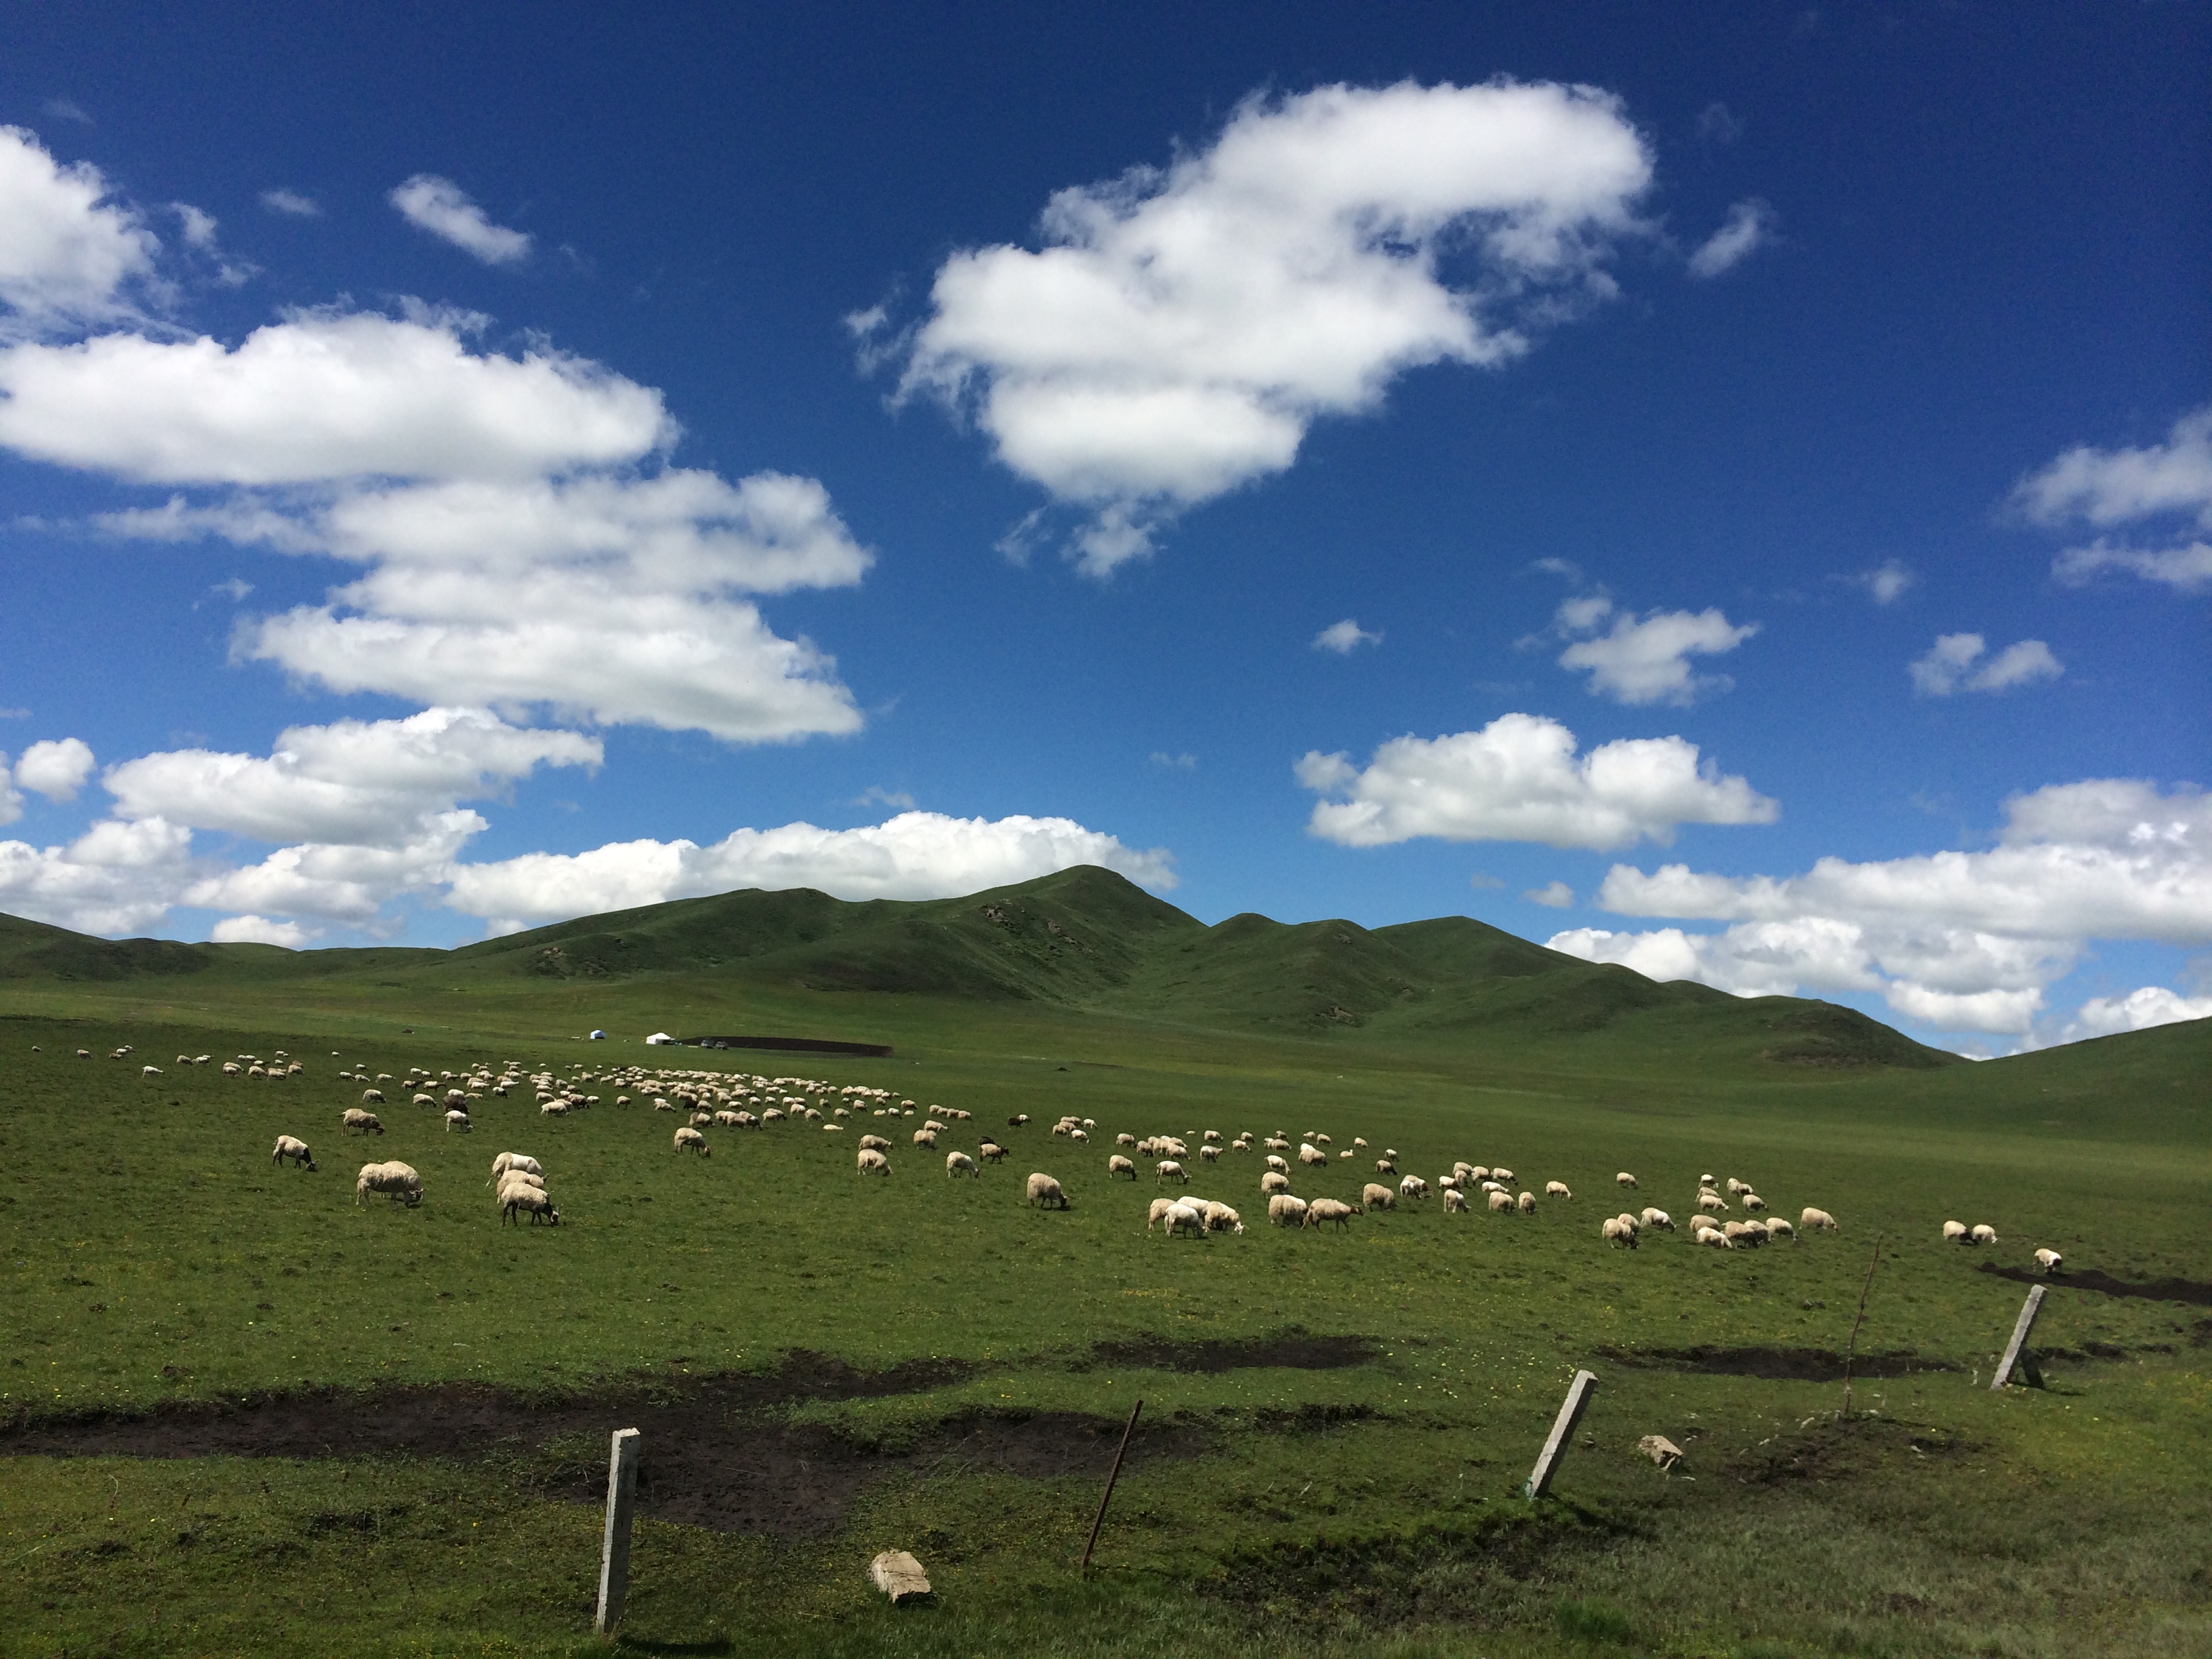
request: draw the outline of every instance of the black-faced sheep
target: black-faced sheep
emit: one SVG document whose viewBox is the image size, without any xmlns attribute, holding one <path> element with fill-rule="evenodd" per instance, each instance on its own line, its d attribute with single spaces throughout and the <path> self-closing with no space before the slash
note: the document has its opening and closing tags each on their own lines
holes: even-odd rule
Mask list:
<svg viewBox="0 0 2212 1659">
<path fill-rule="evenodd" d="M 349 1108 L 344 1110 L 342 1116 L 342 1125 L 344 1131 L 383 1135 L 384 1130 L 376 1115 L 356 1108 Z"/>
<path fill-rule="evenodd" d="M 272 1163 L 282 1163 L 289 1159 L 295 1167 L 314 1171 L 317 1167 L 313 1159 L 309 1148 L 306 1143 L 289 1134 L 280 1134 L 276 1139 L 272 1156 Z"/>
<path fill-rule="evenodd" d="M 1046 1173 L 1036 1172 L 1028 1176 L 1025 1185 L 1025 1201 L 1030 1205 L 1043 1208 L 1068 1209 L 1071 1204 L 1059 1182 Z"/>
<path fill-rule="evenodd" d="M 711 1156 L 711 1151 L 703 1134 L 697 1129 L 686 1125 L 677 1129 L 672 1138 L 672 1149 L 680 1153 L 688 1150 L 703 1158 Z"/>
</svg>

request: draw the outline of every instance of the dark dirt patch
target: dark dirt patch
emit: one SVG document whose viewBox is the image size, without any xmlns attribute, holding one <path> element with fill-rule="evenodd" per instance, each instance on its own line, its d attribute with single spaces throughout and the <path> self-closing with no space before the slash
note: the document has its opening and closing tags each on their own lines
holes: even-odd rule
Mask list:
<svg viewBox="0 0 2212 1659">
<path fill-rule="evenodd" d="M 2062 1271 L 2057 1276 L 2048 1276 L 2039 1270 L 1984 1262 L 1978 1271 L 2021 1284 L 2046 1284 L 2056 1289 L 2081 1289 L 2116 1297 L 2168 1301 L 2201 1307 L 2212 1307 L 2212 1284 L 2175 1278 L 2134 1282 L 2121 1280 L 2094 1269 Z"/>
<path fill-rule="evenodd" d="M 1108 1367 L 1147 1368 L 1183 1372 L 1216 1373 L 1241 1369 L 1273 1367 L 1307 1370 L 1328 1370 L 1354 1367 L 1373 1358 L 1379 1346 L 1375 1339 L 1363 1336 L 1317 1336 L 1297 1333 L 1270 1338 L 1231 1341 L 1174 1342 L 1161 1339 L 1098 1343 L 1093 1346 L 1089 1360 L 1074 1367 L 1079 1370 Z"/>
<path fill-rule="evenodd" d="M 1845 1371 L 1845 1356 L 1840 1352 L 1812 1348 L 1734 1347 L 1700 1345 L 1678 1349 L 1646 1349 L 1600 1348 L 1601 1357 L 1633 1368 L 1807 1382 L 1841 1382 Z M 1850 1365 L 1854 1378 L 1875 1380 L 1929 1371 L 1953 1371 L 1961 1368 L 1949 1362 L 1907 1351 L 1861 1352 Z"/>
<path fill-rule="evenodd" d="M 0 1425 L 0 1455 L 339 1458 L 398 1454 L 472 1461 L 494 1456 L 524 1459 L 518 1478 L 555 1496 L 594 1504 L 604 1501 L 605 1436 L 617 1427 L 638 1427 L 643 1437 L 638 1490 L 641 1514 L 712 1529 L 801 1537 L 832 1528 L 863 1488 L 893 1472 L 966 1466 L 1037 1478 L 1105 1475 L 1123 1424 L 1069 1413 L 962 1414 L 888 1443 L 866 1444 L 825 1426 L 780 1422 L 766 1413 L 777 1405 L 915 1394 L 960 1380 L 972 1368 L 955 1361 L 912 1361 L 881 1372 L 862 1372 L 830 1357 L 799 1352 L 775 1372 L 706 1378 L 678 1389 L 636 1384 L 594 1395 L 531 1399 L 486 1386 L 462 1383 L 361 1392 L 326 1389 L 222 1401 L 167 1403 L 143 1413 L 94 1413 Z M 1203 1450 L 1203 1431 L 1172 1420 L 1140 1423 L 1128 1447 L 1131 1463 Z"/>
<path fill-rule="evenodd" d="M 1975 1443 L 1948 1431 L 1870 1416 L 1855 1416 L 1848 1421 L 1830 1418 L 1780 1434 L 1721 1459 L 1720 1474 L 1746 1485 L 1774 1485 L 1794 1480 L 1841 1481 L 1899 1470 L 1901 1467 L 1960 1457 L 1977 1449 Z"/>
</svg>

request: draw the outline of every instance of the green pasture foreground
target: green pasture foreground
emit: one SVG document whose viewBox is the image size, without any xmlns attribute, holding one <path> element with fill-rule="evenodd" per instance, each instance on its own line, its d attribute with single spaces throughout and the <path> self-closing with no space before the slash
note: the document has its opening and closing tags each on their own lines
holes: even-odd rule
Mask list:
<svg viewBox="0 0 2212 1659">
<path fill-rule="evenodd" d="M 334 1048 L 377 1071 L 489 1060 L 702 1064 L 702 1055 L 496 1031 L 398 1030 L 290 1007 L 211 1015 L 116 990 L 0 1022 L 0 1418 L 15 1435 L 152 1407 L 345 1388 L 479 1382 L 523 1402 L 638 1387 L 669 1401 L 723 1373 L 773 1373 L 799 1349 L 861 1369 L 951 1362 L 878 1398 L 784 1398 L 757 1413 L 757 1436 L 827 1436 L 853 1483 L 802 1526 L 724 1533 L 644 1514 L 627 1639 L 641 1651 L 839 1654 L 1240 1652 L 2127 1655 L 2212 1650 L 2211 1309 L 2056 1285 L 2039 1332 L 2048 1387 L 1991 1395 L 1984 1385 L 2025 1287 L 1982 1268 L 2026 1267 L 2039 1243 L 2118 1282 L 2212 1283 L 2201 1034 L 1929 1073 L 1845 1075 L 1536 1054 L 1278 1041 L 904 1004 L 890 1061 L 718 1054 L 716 1066 L 876 1084 L 976 1114 L 928 1154 L 905 1146 L 916 1118 L 710 1133 L 712 1158 L 675 1155 L 670 1115 L 610 1105 L 547 1121 L 524 1097 L 481 1102 L 467 1137 L 388 1085 L 381 1139 L 342 1138 Z M 0 1488 L 0 1550 L 18 1616 L 0 1623 L 0 1654 L 587 1652 L 605 1430 L 487 1443 L 477 1458 L 10 1455 Z M 1459 1157 L 1575 1188 L 1529 1218 L 1443 1215 L 1435 1200 L 1316 1236 L 1267 1227 L 1255 1154 L 1194 1169 L 1193 1188 L 1243 1210 L 1246 1235 L 1169 1243 L 1143 1228 L 1154 1184 L 1106 1179 L 1113 1133 L 1360 1134 L 1431 1179 Z M 933 1449 L 1000 1424 L 1120 1422 L 1139 1395 L 1161 1449 L 1125 1473 L 1090 1581 L 1073 1573 L 1100 1483 L 1086 1470 L 1008 1468 Z M 1662 1237 L 1632 1254 L 1603 1246 L 1598 1221 L 1628 1202 L 1686 1213 L 1704 1171 L 1753 1179 L 1778 1215 L 1827 1207 L 1843 1233 L 1732 1255 Z M 1516 1491 L 1575 1367 L 1601 1379 L 1553 1501 L 1532 1510 Z M 537 1155 L 565 1220 L 560 1229 L 501 1227 L 483 1182 L 494 1152 Z M 894 1615 L 864 1585 L 868 1556 L 899 1546 L 922 1556 L 937 1601 Z M 354 1203 L 351 1172 L 368 1158 L 404 1159 L 424 1175 L 422 1206 Z M 1842 1351 L 1879 1233 L 1852 1419 L 1816 1360 Z M 175 1066 L 177 1052 L 270 1054 L 282 1047 L 309 1068 L 281 1082 Z M 1285 1335 L 1367 1339 L 1355 1363 L 1310 1370 L 1267 1362 Z M 1015 1151 L 977 1182 L 948 1182 L 940 1155 L 988 1127 Z M 856 1175 L 852 1142 L 875 1127 L 896 1142 L 889 1181 Z M 1075 1207 L 1042 1214 L 1020 1201 L 1030 1170 L 1057 1175 Z M 1370 1170 L 1353 1161 L 1292 1189 L 1352 1198 Z M 1949 1217 L 1997 1228 L 1992 1251 L 1941 1245 Z M 270 1166 L 279 1132 L 311 1142 L 319 1173 Z M 1651 1432 L 1689 1451 L 1671 1476 L 1635 1455 Z M 1087 1149 L 1046 1133 L 1061 1110 L 1098 1121 Z M 730 1478 L 806 1482 L 821 1474 L 742 1462 Z M 1723 1373 L 1795 1353 L 1778 1376 Z"/>
</svg>

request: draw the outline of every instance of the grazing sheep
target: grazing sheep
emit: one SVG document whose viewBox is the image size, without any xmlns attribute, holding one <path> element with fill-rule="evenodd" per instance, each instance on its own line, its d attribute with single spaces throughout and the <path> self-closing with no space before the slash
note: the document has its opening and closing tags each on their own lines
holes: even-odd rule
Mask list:
<svg viewBox="0 0 2212 1659">
<path fill-rule="evenodd" d="M 364 1164 L 356 1180 L 356 1203 L 362 1203 L 368 1192 L 379 1192 L 412 1208 L 422 1201 L 422 1186 L 420 1176 L 412 1167 L 397 1161 Z"/>
<path fill-rule="evenodd" d="M 1754 1192 L 1747 1190 L 1741 1195 L 1742 1207 L 1748 1212 L 1754 1212 L 1764 1210 L 1767 1207 L 1765 1201 Z"/>
<path fill-rule="evenodd" d="M 380 1089 L 371 1087 L 362 1091 L 361 1098 L 363 1104 L 380 1104 L 386 1103 L 384 1093 Z M 233 1069 L 226 1066 L 226 1071 Z"/>
<path fill-rule="evenodd" d="M 1265 1166 L 1268 1170 L 1287 1174 L 1290 1166 L 1285 1159 L 1277 1154 L 1270 1153 L 1266 1157 Z"/>
<path fill-rule="evenodd" d="M 720 1109 L 712 1114 L 712 1121 L 719 1127 L 740 1127 L 750 1115 L 729 1109 Z"/>
<path fill-rule="evenodd" d="M 276 1139 L 272 1156 L 272 1163 L 281 1163 L 289 1159 L 298 1168 L 303 1168 L 312 1172 L 317 1169 L 307 1145 L 289 1134 L 280 1134 Z"/>
<path fill-rule="evenodd" d="M 1290 1144 L 1286 1139 L 1279 1135 L 1266 1138 L 1262 1143 L 1269 1151 L 1277 1152 L 1287 1151 Z"/>
<path fill-rule="evenodd" d="M 343 1130 L 381 1135 L 386 1133 L 376 1115 L 356 1108 L 349 1108 L 344 1110 L 342 1116 Z"/>
<path fill-rule="evenodd" d="M 1160 1196 L 1152 1200 L 1149 1206 L 1146 1225 L 1148 1232 L 1176 1207 L 1180 1200 Z"/>
<path fill-rule="evenodd" d="M 1399 1190 L 1401 1196 L 1411 1199 L 1425 1199 L 1429 1194 L 1429 1185 L 1424 1178 L 1413 1175 L 1407 1175 L 1400 1182 Z"/>
<path fill-rule="evenodd" d="M 1241 1235 L 1245 1231 L 1238 1212 L 1229 1206 L 1210 1200 L 1205 1204 L 1203 1212 L 1205 1225 L 1208 1231 L 1228 1231 Z"/>
<path fill-rule="evenodd" d="M 541 1103 L 539 1109 L 542 1117 L 562 1117 L 569 1114 L 570 1107 L 565 1101 L 554 1100 Z"/>
<path fill-rule="evenodd" d="M 890 1172 L 890 1165 L 887 1155 L 881 1150 L 863 1147 L 856 1154 L 857 1172 L 863 1174 L 876 1173 L 888 1176 Z"/>
<path fill-rule="evenodd" d="M 542 1176 L 542 1167 L 534 1158 L 511 1152 L 502 1152 L 493 1160 L 491 1169 L 491 1184 L 495 1184 L 510 1170 Z"/>
<path fill-rule="evenodd" d="M 1727 1190 L 1731 1196 L 1735 1196 L 1752 1190 L 1750 1184 L 1732 1176 L 1726 1182 Z"/>
<path fill-rule="evenodd" d="M 933 1129 L 925 1128 L 913 1132 L 912 1143 L 916 1146 L 934 1150 L 937 1139 L 937 1132 Z"/>
<path fill-rule="evenodd" d="M 1511 1195 L 1501 1188 L 1492 1188 L 1486 1194 L 1487 1209 L 1493 1213 L 1510 1213 L 1514 1207 Z"/>
<path fill-rule="evenodd" d="M 1364 1212 L 1362 1208 L 1332 1199 L 1323 1198 L 1314 1200 L 1307 1208 L 1302 1222 L 1303 1226 L 1309 1229 L 1316 1229 L 1333 1221 L 1342 1230 L 1346 1227 L 1350 1218 Z"/>
<path fill-rule="evenodd" d="M 1702 1211 L 1717 1213 L 1726 1212 L 1730 1207 L 1717 1191 L 1711 1188 L 1700 1189 L 1697 1200 L 1697 1206 Z"/>
<path fill-rule="evenodd" d="M 1364 1150 L 1370 1145 L 1364 1137 L 1355 1136 L 1352 1144 L 1355 1150 Z"/>
<path fill-rule="evenodd" d="M 1182 1164 L 1172 1159 L 1164 1159 L 1156 1165 L 1156 1179 L 1162 1180 L 1171 1178 L 1187 1184 L 1188 1178 Z"/>
<path fill-rule="evenodd" d="M 1797 1242 L 1796 1230 L 1786 1219 L 1773 1218 L 1766 1220 L 1762 1224 L 1770 1240 L 1786 1237 L 1793 1243 Z"/>
<path fill-rule="evenodd" d="M 1006 1157 L 1006 1149 L 987 1137 L 979 1144 L 977 1155 L 981 1159 L 995 1164 Z"/>
<path fill-rule="evenodd" d="M 1653 1207 L 1647 1207 L 1642 1211 L 1638 1218 L 1643 1227 L 1668 1231 L 1674 1231 L 1674 1224 L 1667 1212 Z"/>
<path fill-rule="evenodd" d="M 1008 1117 L 1007 1122 L 1008 1127 L 1025 1127 L 1030 1120 L 1028 1114 L 1017 1114 Z"/>
<path fill-rule="evenodd" d="M 1986 1224 L 1978 1224 L 1972 1228 L 1969 1236 L 1972 1243 L 1976 1245 L 1995 1245 L 1998 1241 L 1998 1237 L 1993 1227 Z"/>
<path fill-rule="evenodd" d="M 1618 1185 L 1626 1188 L 1636 1188 L 1638 1185 L 1637 1177 L 1632 1172 L 1621 1171 L 1617 1174 L 1615 1178 Z"/>
<path fill-rule="evenodd" d="M 672 1139 L 673 1149 L 678 1152 L 689 1150 L 702 1157 L 711 1157 L 711 1150 L 703 1135 L 699 1130 L 687 1125 L 676 1129 Z"/>
<path fill-rule="evenodd" d="M 457 1127 L 465 1133 L 471 1132 L 472 1126 L 468 1114 L 465 1109 L 453 1109 L 446 1111 L 444 1115 L 446 1132 L 450 1133 Z"/>
<path fill-rule="evenodd" d="M 1722 1231 L 1722 1224 L 1707 1214 L 1701 1213 L 1692 1218 L 1691 1227 L 1692 1241 L 1696 1242 L 1702 1234 L 1708 1231 Z"/>
<path fill-rule="evenodd" d="M 949 1180 L 963 1173 L 979 1178 L 980 1173 L 975 1160 L 965 1153 L 957 1151 L 946 1152 L 945 1158 L 946 1175 Z"/>
<path fill-rule="evenodd" d="M 1601 1224 L 1601 1239 L 1612 1247 L 1618 1248 L 1624 1245 L 1632 1249 L 1638 1247 L 1638 1237 L 1636 1231 L 1626 1224 L 1621 1217 L 1607 1218 Z"/>
<path fill-rule="evenodd" d="M 541 1176 L 517 1170 L 511 1170 L 500 1179 L 495 1191 L 495 1207 L 503 1203 L 507 1194 L 515 1190 L 546 1191 L 546 1183 Z"/>
<path fill-rule="evenodd" d="M 516 1187 L 506 1191 L 501 1206 L 502 1222 L 515 1222 L 520 1213 L 528 1213 L 533 1226 L 544 1223 L 558 1226 L 561 1214 L 544 1191 Z"/>
<path fill-rule="evenodd" d="M 1491 1170 L 1491 1178 L 1501 1183 L 1511 1183 L 1515 1179 L 1514 1172 L 1502 1166 L 1497 1166 Z"/>
<path fill-rule="evenodd" d="M 1138 1171 L 1133 1160 L 1126 1156 L 1118 1154 L 1109 1156 L 1108 1163 L 1109 1179 L 1125 1175 L 1134 1182 L 1138 1178 Z"/>
<path fill-rule="evenodd" d="M 1190 1236 L 1204 1237 L 1206 1232 L 1203 1212 L 1186 1201 L 1179 1200 L 1171 1206 L 1164 1219 L 1164 1232 L 1171 1237 L 1179 1232 Z"/>
<path fill-rule="evenodd" d="M 2039 1248 L 2034 1253 L 2034 1258 L 2047 1275 L 2054 1275 L 2059 1273 L 2063 1259 L 2059 1252 L 2045 1248 Z"/>
<path fill-rule="evenodd" d="M 1218 1131 L 1212 1129 L 1208 1129 L 1203 1132 L 1202 1139 L 1207 1142 L 1218 1143 L 1222 1138 Z"/>
<path fill-rule="evenodd" d="M 420 1108 L 433 1108 L 438 1106 L 438 1102 L 428 1093 L 417 1092 L 412 1097 L 411 1104 Z"/>
<path fill-rule="evenodd" d="M 1218 1161 L 1223 1150 L 1218 1145 L 1201 1145 L 1199 1150 L 1200 1158 L 1209 1163 Z"/>
<path fill-rule="evenodd" d="M 1735 1243 L 1722 1228 L 1717 1226 L 1696 1231 L 1693 1234 L 1693 1242 L 1722 1249 L 1732 1249 L 1735 1247 Z"/>
<path fill-rule="evenodd" d="M 1566 1183 L 1556 1180 L 1547 1182 L 1546 1196 L 1568 1200 L 1571 1200 L 1572 1194 Z"/>
<path fill-rule="evenodd" d="M 1467 1213 L 1469 1207 L 1465 1194 L 1455 1186 L 1445 1190 L 1443 1194 L 1443 1206 L 1445 1213 Z"/>
<path fill-rule="evenodd" d="M 1380 1210 L 1390 1210 L 1395 1208 L 1398 1194 L 1387 1186 L 1371 1182 L 1364 1186 L 1360 1201 L 1364 1207 Z"/>
<path fill-rule="evenodd" d="M 1946 1243 L 1969 1243 L 1969 1231 L 1966 1224 L 1952 1219 L 1948 1219 L 1942 1224 L 1942 1237 Z"/>
<path fill-rule="evenodd" d="M 1723 1224 L 1722 1231 L 1735 1246 L 1755 1246 L 1765 1242 L 1765 1232 L 1756 1224 L 1731 1220 Z"/>
<path fill-rule="evenodd" d="M 1328 1154 L 1310 1142 L 1301 1144 L 1297 1155 L 1299 1164 L 1309 1166 L 1322 1166 L 1328 1163 Z"/>
<path fill-rule="evenodd" d="M 1524 1190 L 1517 1195 L 1516 1206 L 1520 1212 L 1525 1214 L 1534 1214 L 1537 1206 L 1535 1199 L 1533 1194 Z"/>
<path fill-rule="evenodd" d="M 1025 1202 L 1038 1207 L 1065 1210 L 1071 1207 L 1070 1201 L 1058 1181 L 1047 1173 L 1031 1173 L 1025 1184 Z"/>
<path fill-rule="evenodd" d="M 1275 1170 L 1267 1170 L 1261 1176 L 1260 1185 L 1262 1194 L 1268 1195 L 1289 1191 L 1290 1183 L 1287 1175 Z"/>
<path fill-rule="evenodd" d="M 1304 1200 L 1286 1192 L 1273 1194 L 1268 1200 L 1268 1216 L 1271 1224 L 1280 1226 L 1303 1226 L 1310 1207 Z"/>
<path fill-rule="evenodd" d="M 890 1147 L 890 1143 L 883 1137 L 872 1133 L 862 1136 L 857 1144 L 860 1151 L 880 1151 L 887 1153 Z"/>
</svg>

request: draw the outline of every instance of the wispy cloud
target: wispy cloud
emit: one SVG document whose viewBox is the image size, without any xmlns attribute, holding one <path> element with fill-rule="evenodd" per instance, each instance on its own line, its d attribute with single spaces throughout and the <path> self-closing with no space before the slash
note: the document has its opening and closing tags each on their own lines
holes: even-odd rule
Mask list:
<svg viewBox="0 0 2212 1659">
<path fill-rule="evenodd" d="M 1365 630 L 1352 618 L 1345 618 L 1319 631 L 1311 642 L 1314 649 L 1329 651 L 1340 655 L 1348 654 L 1361 645 L 1378 645 L 1384 635 L 1378 630 Z"/>
<path fill-rule="evenodd" d="M 315 198 L 288 188 L 277 187 L 262 191 L 258 198 L 264 210 L 274 213 L 297 217 L 312 218 L 322 216 L 323 210 Z"/>
<path fill-rule="evenodd" d="M 390 192 L 389 201 L 410 222 L 489 264 L 513 264 L 527 258 L 533 240 L 528 234 L 497 225 L 455 182 L 438 176 L 422 173 L 410 178 Z"/>
<path fill-rule="evenodd" d="M 1689 273 L 1700 279 L 1712 279 L 1735 267 L 1759 248 L 1772 241 L 1778 218 L 1771 206 L 1755 198 L 1734 204 L 1724 223 L 1691 255 L 1688 264 Z"/>
</svg>

